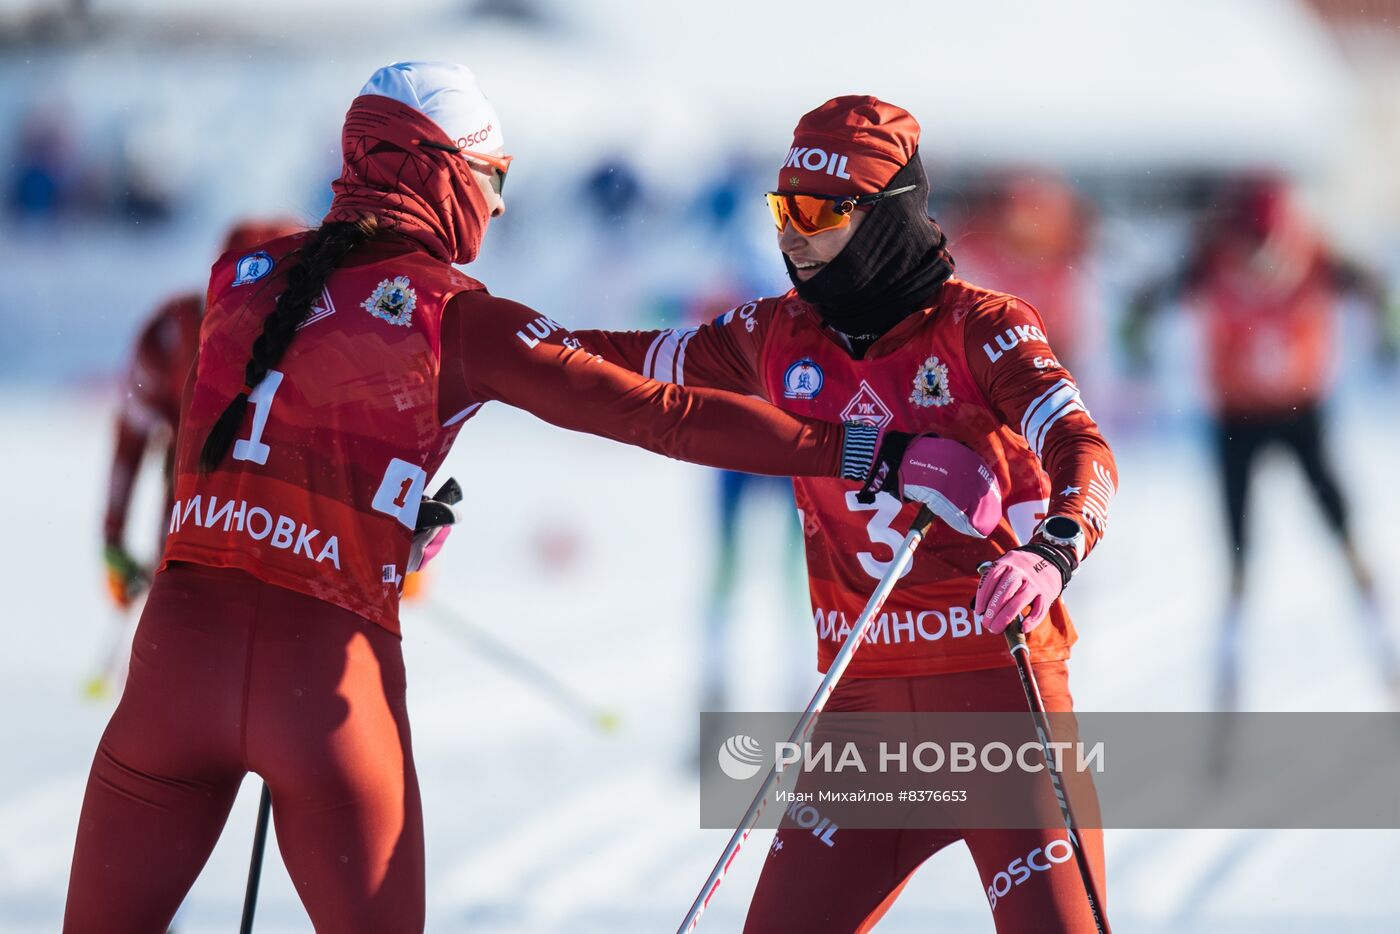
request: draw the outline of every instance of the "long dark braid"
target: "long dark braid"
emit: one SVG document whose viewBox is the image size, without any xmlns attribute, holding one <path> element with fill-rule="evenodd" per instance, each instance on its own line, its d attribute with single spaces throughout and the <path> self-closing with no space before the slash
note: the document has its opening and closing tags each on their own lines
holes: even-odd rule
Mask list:
<svg viewBox="0 0 1400 934">
<path fill-rule="evenodd" d="M 308 243 L 294 254 L 300 259 L 288 270 L 285 289 L 278 297 L 273 311 L 267 316 L 244 370 L 244 388 L 233 398 L 210 430 L 200 453 L 200 469 L 205 475 L 217 467 L 229 450 L 247 408 L 250 393 L 281 360 L 295 335 L 297 327 L 309 317 L 314 302 L 320 296 L 329 275 L 353 249 L 374 237 L 380 230 L 376 217 L 368 215 L 354 222 L 334 222 L 324 224 L 317 229 Z"/>
</svg>

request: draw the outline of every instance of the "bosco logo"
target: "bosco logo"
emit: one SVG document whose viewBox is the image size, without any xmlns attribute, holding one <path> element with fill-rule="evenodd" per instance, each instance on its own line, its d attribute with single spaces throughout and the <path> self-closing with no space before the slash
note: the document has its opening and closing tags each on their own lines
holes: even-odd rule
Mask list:
<svg viewBox="0 0 1400 934">
<path fill-rule="evenodd" d="M 997 873 L 986 890 L 992 910 L 995 911 L 1000 900 L 1018 886 L 1030 879 L 1033 873 L 1050 871 L 1055 865 L 1066 863 L 1075 857 L 1069 838 L 1056 838 L 1042 847 L 1034 849 L 1024 857 L 1017 857 L 1003 870 Z"/>
<path fill-rule="evenodd" d="M 486 141 L 490 136 L 493 129 L 493 125 L 488 123 L 485 127 L 465 136 L 458 138 L 457 142 L 458 148 L 472 148 L 480 145 Z"/>
<path fill-rule="evenodd" d="M 851 179 L 846 170 L 848 156 L 834 152 L 828 152 L 819 148 L 792 147 L 783 168 L 799 168 L 815 172 L 819 172 L 843 179 Z"/>
</svg>

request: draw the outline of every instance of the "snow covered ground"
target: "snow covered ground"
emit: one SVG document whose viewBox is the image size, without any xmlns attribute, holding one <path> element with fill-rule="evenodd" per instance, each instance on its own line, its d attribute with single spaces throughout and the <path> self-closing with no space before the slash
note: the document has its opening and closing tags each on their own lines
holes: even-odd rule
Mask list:
<svg viewBox="0 0 1400 934">
<path fill-rule="evenodd" d="M 710 479 L 706 472 L 594 439 L 555 431 L 520 413 L 497 407 L 469 425 L 447 465 L 469 492 L 464 526 L 441 559 L 429 599 L 485 627 L 621 717 L 621 730 L 606 737 L 559 713 L 420 610 L 405 613 L 415 746 L 427 820 L 429 931 L 652 932 L 673 929 L 724 843 L 724 832 L 698 830 L 698 790 L 687 762 L 696 724 L 694 659 L 709 552 Z M 0 400 L 0 470 L 9 588 L 0 684 L 0 932 L 48 932 L 57 929 L 85 773 L 110 708 L 79 697 L 114 620 L 102 593 L 95 534 L 110 441 L 107 407 L 97 400 L 9 390 Z M 1212 479 L 1198 442 L 1183 436 L 1127 438 L 1118 444 L 1123 478 L 1110 537 L 1076 583 L 1072 601 L 1083 636 L 1073 667 L 1078 706 L 1098 710 L 1205 710 L 1213 620 L 1222 581 Z M 1111 916 L 1121 932 L 1380 932 L 1400 929 L 1400 910 L 1389 888 L 1400 862 L 1400 831 L 1110 831 L 1107 838 Z M 1254 635 L 1244 698 L 1256 710 L 1373 710 L 1387 702 L 1366 655 L 1340 566 L 1291 466 L 1269 467 L 1252 509 L 1260 544 L 1249 628 Z M 798 632 L 771 581 L 781 573 L 776 509 L 746 526 L 745 584 L 738 621 L 737 707 L 789 709 L 783 656 L 811 652 L 811 635 Z M 1361 540 L 1380 547 L 1400 519 L 1400 501 L 1390 484 L 1400 444 L 1390 431 L 1400 410 L 1394 395 L 1343 409 L 1339 433 L 1351 490 L 1372 492 L 1357 518 Z M 990 915 L 966 851 L 955 846 L 922 868 L 879 931 L 990 932 Z M 221 842 L 186 903 L 181 931 L 228 931 L 239 915 L 257 794 L 248 781 Z M 768 841 L 756 833 L 705 919 L 704 930 L 737 932 Z M 258 931 L 310 930 L 274 848 L 265 867 Z M 1168 547 L 1170 530 L 1197 516 L 1212 533 L 1200 547 Z M 574 562 L 552 565 L 550 535 L 580 544 Z M 1394 560 L 1381 568 L 1391 606 L 1400 606 L 1400 580 Z M 1287 533 L 1295 522 L 1319 537 Z"/>
</svg>

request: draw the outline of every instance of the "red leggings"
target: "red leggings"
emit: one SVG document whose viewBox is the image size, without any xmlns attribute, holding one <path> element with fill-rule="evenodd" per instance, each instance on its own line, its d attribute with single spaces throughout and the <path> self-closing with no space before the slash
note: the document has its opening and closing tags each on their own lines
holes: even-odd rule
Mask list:
<svg viewBox="0 0 1400 934">
<path fill-rule="evenodd" d="M 134 640 L 129 680 L 95 755 L 83 805 L 70 878 L 64 930 L 76 934 L 163 933 L 213 849 L 246 772 L 258 773 L 270 787 L 277 842 L 293 882 L 318 932 L 421 932 L 424 922 L 424 858 L 421 806 L 411 750 L 400 642 L 395 635 L 329 603 L 269 585 L 236 571 L 177 564 L 157 576 Z"/>
<path fill-rule="evenodd" d="M 769 851 L 746 921 L 745 934 L 779 934 L 796 930 L 811 934 L 846 934 L 869 931 L 893 903 L 913 872 L 936 851 L 963 839 L 976 863 L 998 933 L 1026 932 L 1078 934 L 1095 930 L 1080 875 L 1069 849 L 1066 830 L 1062 827 L 1026 830 L 843 829 L 830 846 L 803 828 L 780 828 Z M 840 684 L 825 709 L 833 711 L 1020 711 L 1028 708 L 1014 667 L 913 678 L 851 679 Z M 1047 711 L 1072 710 L 1065 663 L 1055 662 L 1034 666 Z M 1103 893 L 1104 867 L 1101 830 L 1080 830 L 1099 891 Z"/>
</svg>

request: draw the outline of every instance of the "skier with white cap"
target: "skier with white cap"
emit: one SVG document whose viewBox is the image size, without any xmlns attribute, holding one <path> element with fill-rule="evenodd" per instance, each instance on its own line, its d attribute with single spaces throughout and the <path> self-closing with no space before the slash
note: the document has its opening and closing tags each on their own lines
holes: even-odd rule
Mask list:
<svg viewBox="0 0 1400 934">
<path fill-rule="evenodd" d="M 467 68 L 451 63 L 400 63 L 378 70 L 349 108 L 343 131 L 343 169 L 330 210 L 319 228 L 225 254 L 213 267 L 196 369 L 184 404 L 166 549 L 135 637 L 128 685 L 97 749 L 80 818 L 64 924 L 67 932 L 162 932 L 213 849 L 245 774 L 258 773 L 270 790 L 279 848 L 298 893 L 318 931 L 420 931 L 425 923 L 423 823 L 409 735 L 398 614 L 403 578 L 441 545 L 453 513 L 423 493 L 463 425 L 487 401 L 519 406 L 547 421 L 703 464 L 765 474 L 865 478 L 875 463 L 877 430 L 791 415 L 740 394 L 663 384 L 602 361 L 546 315 L 498 297 L 453 267 L 474 260 L 490 220 L 505 210 L 501 192 L 509 165 L 498 117 Z M 881 460 L 884 486 L 935 499 L 945 478 L 917 461 L 919 438 L 901 458 Z"/>
</svg>

